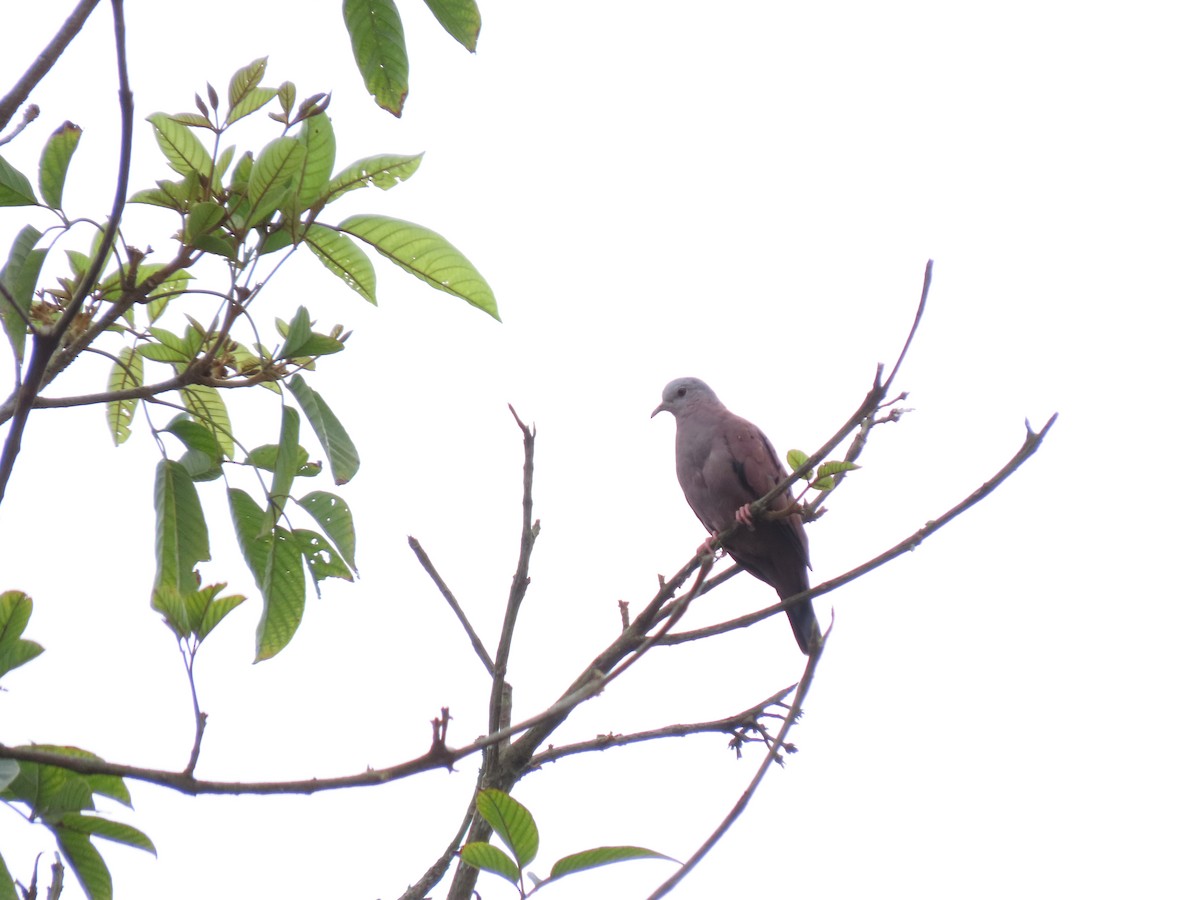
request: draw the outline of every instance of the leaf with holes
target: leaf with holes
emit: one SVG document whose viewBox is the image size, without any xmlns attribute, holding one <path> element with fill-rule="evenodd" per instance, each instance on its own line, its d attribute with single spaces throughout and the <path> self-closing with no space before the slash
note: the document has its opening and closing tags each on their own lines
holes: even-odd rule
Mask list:
<svg viewBox="0 0 1200 900">
<path fill-rule="evenodd" d="M 409 64 L 400 17 L 393 0 L 343 0 L 343 18 L 351 40 L 353 54 L 367 89 L 381 108 L 399 117 L 408 92 Z"/>
</svg>

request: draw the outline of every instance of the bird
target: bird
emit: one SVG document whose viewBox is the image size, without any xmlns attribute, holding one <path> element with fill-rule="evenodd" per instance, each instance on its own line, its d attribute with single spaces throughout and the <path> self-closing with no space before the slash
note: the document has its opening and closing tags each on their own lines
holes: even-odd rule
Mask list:
<svg viewBox="0 0 1200 900">
<path fill-rule="evenodd" d="M 668 383 L 651 418 L 661 412 L 672 413 L 676 422 L 676 473 L 687 502 L 711 536 L 700 548 L 712 550 L 714 537 L 738 521 L 744 525 L 723 545 L 728 554 L 750 574 L 772 587 L 782 601 L 808 589 L 810 563 L 807 539 L 798 515 L 751 520 L 748 506 L 789 476 L 769 440 L 759 428 L 727 409 L 703 380 L 683 376 Z M 807 656 L 820 644 L 821 634 L 810 599 L 786 608 L 794 635 L 802 652 Z M 795 502 L 790 491 L 785 491 L 770 505 L 772 510 L 783 511 Z"/>
</svg>

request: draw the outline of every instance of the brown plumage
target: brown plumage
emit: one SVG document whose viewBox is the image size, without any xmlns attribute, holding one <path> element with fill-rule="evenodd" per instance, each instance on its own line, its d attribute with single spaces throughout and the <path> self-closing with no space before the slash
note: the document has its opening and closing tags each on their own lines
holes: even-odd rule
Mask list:
<svg viewBox="0 0 1200 900">
<path fill-rule="evenodd" d="M 664 389 L 662 403 L 651 413 L 670 412 L 676 419 L 676 472 L 687 502 L 712 535 L 734 524 L 739 510 L 756 500 L 788 476 L 769 440 L 756 426 L 730 412 L 703 381 L 690 377 L 673 380 Z M 743 527 L 723 546 L 744 569 L 776 590 L 781 600 L 808 589 L 809 558 L 807 540 L 798 515 L 771 521 L 760 519 L 753 522 L 753 528 Z M 820 639 L 820 632 L 810 600 L 786 608 L 799 649 L 808 655 Z M 794 501 L 787 491 L 773 502 L 771 509 L 783 510 Z"/>
</svg>

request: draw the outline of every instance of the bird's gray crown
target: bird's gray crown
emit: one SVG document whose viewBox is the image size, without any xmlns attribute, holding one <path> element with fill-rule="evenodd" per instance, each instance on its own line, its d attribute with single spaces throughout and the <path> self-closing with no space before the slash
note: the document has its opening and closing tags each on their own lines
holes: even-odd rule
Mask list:
<svg viewBox="0 0 1200 900">
<path fill-rule="evenodd" d="M 662 401 L 652 414 L 652 417 L 663 410 L 675 415 L 700 405 L 711 404 L 720 405 L 720 402 L 711 388 L 703 381 L 694 377 L 683 377 L 670 381 L 663 390 Z"/>
</svg>

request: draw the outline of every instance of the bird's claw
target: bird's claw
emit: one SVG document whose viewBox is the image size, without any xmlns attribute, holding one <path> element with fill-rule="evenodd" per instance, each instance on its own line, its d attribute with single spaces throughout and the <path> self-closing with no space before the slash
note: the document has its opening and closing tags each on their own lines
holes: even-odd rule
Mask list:
<svg viewBox="0 0 1200 900">
<path fill-rule="evenodd" d="M 750 504 L 746 504 L 736 511 L 735 516 L 736 521 L 750 530 L 754 530 L 753 516 L 750 508 Z"/>
<path fill-rule="evenodd" d="M 715 559 L 718 553 L 721 549 L 718 544 L 718 533 L 714 532 L 697 548 L 697 555 L 711 555 Z"/>
</svg>

